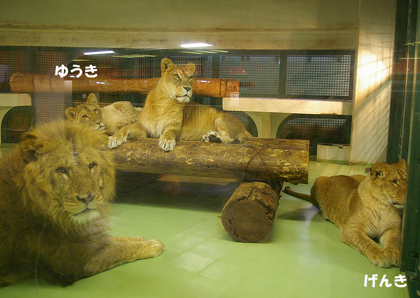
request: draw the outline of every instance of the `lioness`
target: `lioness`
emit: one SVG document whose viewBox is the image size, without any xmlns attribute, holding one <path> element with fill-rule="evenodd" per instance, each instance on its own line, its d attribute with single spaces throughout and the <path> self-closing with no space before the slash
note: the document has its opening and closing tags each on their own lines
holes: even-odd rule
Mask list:
<svg viewBox="0 0 420 298">
<path fill-rule="evenodd" d="M 87 99 L 87 102 L 76 107 L 70 107 L 65 110 L 65 114 L 68 120 L 83 123 L 89 126 L 94 130 L 99 130 L 97 131 L 105 130 L 107 134 L 112 135 L 119 131 L 121 127 L 134 123 L 137 121 L 141 108 L 134 108 L 129 101 L 121 101 L 115 102 L 102 108 L 99 105 L 97 98 L 94 94 L 90 94 Z"/>
<path fill-rule="evenodd" d="M 195 70 L 195 64 L 189 63 L 185 66 L 175 66 L 170 59 L 164 58 L 161 62 L 161 76 L 155 88 L 151 90 L 146 99 L 144 107 L 136 123 L 124 127 L 117 133 L 109 138 L 109 148 L 114 148 L 126 142 L 128 138 L 143 138 L 148 137 L 159 138 L 159 146 L 165 151 L 173 150 L 176 144 L 176 140 L 200 140 L 231 143 L 235 141 L 241 143 L 248 139 L 252 139 L 252 135 L 246 131 L 244 124 L 235 117 L 230 114 L 223 111 L 219 111 L 214 108 L 190 102 L 192 96 L 193 74 Z"/>
<path fill-rule="evenodd" d="M 398 266 L 400 258 L 401 226 L 401 209 L 405 206 L 407 182 L 407 172 L 405 159 L 395 164 L 378 163 L 374 164 L 369 175 L 365 177 L 364 175 L 346 176 L 342 175 L 330 177 L 318 177 L 311 189 L 311 195 L 303 194 L 292 191 L 289 187 L 284 188 L 286 193 L 308 201 L 320 208 L 323 218 L 331 221 L 342 230 L 340 240 L 362 253 L 375 265 L 382 267 Z M 378 239 L 383 248 L 379 247 L 373 239 Z"/>
<path fill-rule="evenodd" d="M 21 280 L 42 274 L 51 281 L 68 285 L 84 277 L 93 275 L 123 263 L 157 256 L 161 254 L 163 246 L 160 241 L 141 238 L 118 237 L 107 234 L 107 217 L 115 192 L 115 171 L 112 159 L 112 153 L 108 148 L 108 137 L 103 133 L 92 131 L 87 126 L 66 121 L 62 121 L 41 126 L 28 133 L 18 147 L 0 160 L 0 287 L 15 283 Z"/>
</svg>

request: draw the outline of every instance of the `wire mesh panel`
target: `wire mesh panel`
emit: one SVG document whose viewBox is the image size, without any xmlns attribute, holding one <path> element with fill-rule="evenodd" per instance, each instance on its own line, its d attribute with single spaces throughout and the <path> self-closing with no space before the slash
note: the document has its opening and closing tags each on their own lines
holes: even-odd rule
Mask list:
<svg viewBox="0 0 420 298">
<path fill-rule="evenodd" d="M 238 79 L 240 83 L 240 96 L 257 96 L 278 97 L 279 89 L 279 73 L 280 55 L 266 55 L 268 56 L 256 55 L 243 56 L 235 55 L 222 55 L 220 58 L 220 78 L 231 79 Z"/>
<path fill-rule="evenodd" d="M 36 118 L 36 123 L 42 123 L 47 122 L 58 119 L 64 119 L 64 112 L 66 108 L 66 94 L 60 93 L 61 94 L 55 93 L 56 94 L 46 93 L 35 93 L 33 97 L 34 98 Z"/>
<path fill-rule="evenodd" d="M 285 90 L 286 97 L 297 97 L 304 98 L 313 97 L 315 98 L 324 97 L 351 99 L 351 84 L 353 59 L 351 53 L 347 54 L 291 54 L 287 55 L 287 60 Z"/>
<path fill-rule="evenodd" d="M 185 65 L 190 62 L 194 63 L 196 67 L 196 69 L 194 75 L 196 77 L 212 78 L 212 56 L 194 55 L 182 55 L 178 56 L 178 55 L 169 56 L 169 57 L 175 65 Z"/>
<path fill-rule="evenodd" d="M 15 73 L 25 73 L 29 72 L 29 55 L 27 50 L 0 50 L 0 91 L 3 92 L 10 91 L 9 82 L 11 75 Z"/>
<path fill-rule="evenodd" d="M 67 52 L 65 51 L 37 51 L 36 54 L 36 73 L 38 74 L 47 73 L 54 74 L 56 66 L 67 65 Z"/>
<path fill-rule="evenodd" d="M 15 107 L 8 111 L 4 117 L 1 126 L 1 143 L 16 143 L 20 141 L 23 133 L 28 131 L 32 126 L 34 122 L 35 113 L 33 107 L 23 106 L 25 107 Z"/>
<path fill-rule="evenodd" d="M 134 71 L 133 76 L 135 78 L 149 78 L 154 76 L 154 70 L 156 67 L 156 65 L 154 57 L 143 57 L 139 58 L 135 58 L 132 63 L 133 63 L 133 67 Z"/>
<path fill-rule="evenodd" d="M 321 142 L 339 144 L 350 144 L 351 124 L 351 116 L 335 115 L 302 115 L 297 114 L 287 117 L 279 127 L 277 133 L 277 138 L 288 139 L 295 139 L 310 140 L 310 154 L 316 154 L 317 144 Z"/>
</svg>

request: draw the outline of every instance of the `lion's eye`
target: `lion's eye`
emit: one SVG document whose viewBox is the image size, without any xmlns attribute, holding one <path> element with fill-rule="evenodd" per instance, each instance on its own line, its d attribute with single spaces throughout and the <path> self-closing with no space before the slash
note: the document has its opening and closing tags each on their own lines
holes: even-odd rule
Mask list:
<svg viewBox="0 0 420 298">
<path fill-rule="evenodd" d="M 96 113 L 99 111 L 95 108 L 94 111 Z"/>
<path fill-rule="evenodd" d="M 174 78 L 179 79 L 180 79 L 180 76 L 178 74 L 174 74 Z"/>
<path fill-rule="evenodd" d="M 394 180 L 390 182 L 396 185 L 398 184 L 398 180 L 394 179 Z"/>
<path fill-rule="evenodd" d="M 89 116 L 87 115 L 83 115 L 82 118 L 89 118 Z"/>
<path fill-rule="evenodd" d="M 62 174 L 66 174 L 67 173 L 67 169 L 64 167 L 59 167 L 55 170 L 59 173 Z"/>
<path fill-rule="evenodd" d="M 89 166 L 88 166 L 90 170 L 91 170 L 97 166 L 97 164 L 93 162 L 94 163 L 89 164 Z"/>
<path fill-rule="evenodd" d="M 192 80 L 194 78 L 191 76 L 189 76 L 189 80 Z"/>
</svg>

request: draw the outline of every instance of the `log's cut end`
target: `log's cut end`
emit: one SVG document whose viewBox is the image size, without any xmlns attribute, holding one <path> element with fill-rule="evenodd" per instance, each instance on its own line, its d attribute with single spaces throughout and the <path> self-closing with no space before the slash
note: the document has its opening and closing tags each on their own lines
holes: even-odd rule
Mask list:
<svg viewBox="0 0 420 298">
<path fill-rule="evenodd" d="M 223 226 L 227 232 L 234 241 L 251 243 L 259 241 L 266 237 L 272 228 L 279 199 L 279 187 L 272 188 L 268 184 L 261 182 L 250 182 L 240 184 L 224 207 L 221 216 Z"/>
</svg>

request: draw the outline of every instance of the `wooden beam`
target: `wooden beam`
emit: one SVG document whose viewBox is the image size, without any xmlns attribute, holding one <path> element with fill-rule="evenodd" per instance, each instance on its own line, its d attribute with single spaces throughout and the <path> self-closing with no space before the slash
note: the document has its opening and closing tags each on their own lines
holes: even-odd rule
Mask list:
<svg viewBox="0 0 420 298">
<path fill-rule="evenodd" d="M 66 79 L 47 74 L 15 73 L 10 79 L 9 84 L 12 92 L 21 93 L 31 93 L 35 92 L 50 93 L 77 92 L 96 93 L 129 93 L 148 94 L 157 84 L 159 78 L 139 78 L 133 79 L 104 77 L 88 78 L 83 76 L 76 79 Z M 239 81 L 234 79 L 197 78 L 194 78 L 193 86 L 194 94 L 199 95 L 213 97 L 229 97 L 231 92 L 239 92 Z"/>
</svg>

